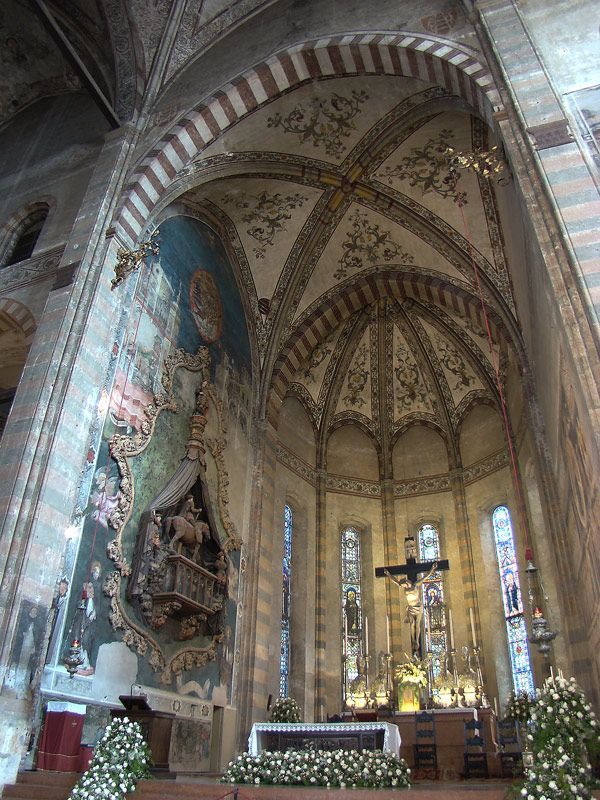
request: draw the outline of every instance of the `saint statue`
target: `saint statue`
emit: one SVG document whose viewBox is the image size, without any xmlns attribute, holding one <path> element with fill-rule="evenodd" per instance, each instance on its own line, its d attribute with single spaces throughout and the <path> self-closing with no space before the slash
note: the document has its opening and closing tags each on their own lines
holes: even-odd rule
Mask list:
<svg viewBox="0 0 600 800">
<path fill-rule="evenodd" d="M 401 588 L 404 590 L 407 607 L 405 621 L 409 624 L 410 630 L 412 655 L 420 655 L 421 626 L 423 615 L 423 607 L 421 593 L 421 587 L 431 576 L 437 569 L 437 562 L 434 562 L 429 571 L 422 577 L 413 582 L 407 576 L 403 576 L 399 579 L 394 576 L 386 569 L 384 571 L 385 576 L 389 578 Z"/>
</svg>

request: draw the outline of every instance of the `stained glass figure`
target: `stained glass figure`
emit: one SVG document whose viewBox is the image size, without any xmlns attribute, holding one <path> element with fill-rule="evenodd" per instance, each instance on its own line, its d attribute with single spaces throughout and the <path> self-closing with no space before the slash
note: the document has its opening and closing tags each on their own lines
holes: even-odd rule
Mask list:
<svg viewBox="0 0 600 800">
<path fill-rule="evenodd" d="M 424 581 L 421 589 L 424 612 L 425 640 L 425 650 L 432 655 L 432 670 L 435 678 L 440 674 L 444 663 L 447 646 L 446 635 L 446 613 L 444 601 L 444 592 L 442 572 L 437 571 Z M 432 524 L 423 524 L 419 530 L 418 537 L 419 560 L 424 561 L 440 561 L 439 535 L 437 530 Z"/>
<path fill-rule="evenodd" d="M 287 503 L 284 507 L 284 551 L 282 563 L 282 572 L 283 576 L 282 589 L 281 631 L 280 650 L 280 683 L 279 692 L 281 697 L 287 697 L 289 689 L 290 644 L 290 615 L 291 563 L 292 549 L 293 515 L 291 507 Z"/>
<path fill-rule="evenodd" d="M 358 675 L 358 660 L 363 654 L 363 618 L 361 604 L 361 575 L 360 552 L 360 532 L 351 526 L 342 531 L 341 538 L 341 586 L 342 608 L 342 639 L 344 674 L 344 686 L 347 687 Z"/>
<path fill-rule="evenodd" d="M 492 517 L 502 594 L 502 599 L 506 624 L 514 692 L 526 692 L 532 696 L 536 695 L 535 690 L 523 609 L 521 589 L 510 514 L 507 506 L 498 506 L 493 512 Z"/>
</svg>

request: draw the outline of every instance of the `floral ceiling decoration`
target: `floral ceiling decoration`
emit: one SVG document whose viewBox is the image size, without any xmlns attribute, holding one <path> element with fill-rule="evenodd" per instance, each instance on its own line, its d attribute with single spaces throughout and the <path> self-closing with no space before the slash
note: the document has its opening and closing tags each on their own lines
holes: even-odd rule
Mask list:
<svg viewBox="0 0 600 800">
<path fill-rule="evenodd" d="M 401 414 L 413 410 L 415 406 L 429 405 L 428 398 L 428 391 L 425 385 L 415 358 L 409 349 L 404 345 L 400 345 L 396 352 L 396 360 L 394 372 L 397 382 L 396 400 L 397 412 Z"/>
<path fill-rule="evenodd" d="M 361 395 L 366 385 L 369 375 L 368 369 L 366 368 L 368 360 L 368 351 L 366 343 L 362 343 L 355 356 L 347 375 L 347 394 L 343 397 L 344 404 L 348 407 L 360 407 L 366 404 L 366 400 Z"/>
<path fill-rule="evenodd" d="M 268 127 L 281 128 L 287 133 L 297 134 L 302 142 L 310 141 L 315 148 L 323 148 L 328 156 L 341 157 L 347 148 L 343 140 L 348 138 L 355 127 L 353 120 L 361 111 L 361 107 L 370 97 L 363 91 L 352 90 L 349 97 L 334 93 L 329 97 L 314 98 L 306 107 L 301 104 L 297 105 L 286 115 L 278 113 L 268 119 Z"/>
<path fill-rule="evenodd" d="M 333 274 L 334 278 L 339 279 L 345 278 L 350 270 L 356 270 L 368 265 L 374 265 L 395 260 L 402 264 L 411 264 L 414 260 L 413 256 L 406 252 L 402 246 L 392 240 L 390 230 L 385 230 L 377 223 L 371 221 L 366 213 L 356 209 L 349 219 L 352 225 L 351 229 L 346 233 L 347 238 L 342 244 L 342 253 L 337 270 Z"/>
<path fill-rule="evenodd" d="M 411 155 L 403 157 L 399 164 L 393 167 L 387 166 L 381 174 L 390 182 L 394 178 L 402 180 L 407 180 L 412 187 L 420 186 L 423 193 L 434 192 L 444 198 L 450 197 L 460 208 L 467 203 L 467 194 L 463 191 L 458 191 L 457 187 L 460 180 L 460 173 L 450 167 L 448 152 L 449 144 L 454 135 L 452 130 L 443 128 L 435 137 L 429 138 L 423 146 L 411 148 Z"/>
<path fill-rule="evenodd" d="M 286 231 L 286 222 L 292 218 L 291 211 L 302 206 L 309 198 L 297 193 L 292 195 L 272 194 L 263 191 L 260 195 L 247 198 L 228 195 L 223 198 L 223 202 L 238 209 L 247 209 L 247 213 L 242 216 L 241 221 L 251 226 L 246 230 L 247 234 L 258 242 L 253 251 L 256 259 L 264 259 L 267 247 L 273 246 L 276 234 Z"/>
</svg>

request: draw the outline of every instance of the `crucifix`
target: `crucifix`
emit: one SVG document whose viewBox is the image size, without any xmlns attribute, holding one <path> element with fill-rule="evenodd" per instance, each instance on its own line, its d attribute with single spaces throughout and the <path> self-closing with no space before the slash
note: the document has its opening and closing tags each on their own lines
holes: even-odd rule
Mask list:
<svg viewBox="0 0 600 800">
<path fill-rule="evenodd" d="M 404 592 L 407 605 L 405 621 L 410 625 L 411 647 L 412 655 L 418 657 L 420 653 L 421 626 L 423 614 L 423 606 L 421 592 L 421 586 L 435 571 L 449 570 L 449 563 L 447 559 L 433 561 L 417 562 L 415 538 L 409 535 L 405 539 L 406 564 L 386 567 L 376 567 L 375 572 L 376 577 L 388 577 L 398 585 Z M 395 575 L 403 575 L 399 580 Z M 423 578 L 418 577 L 424 572 Z"/>
</svg>

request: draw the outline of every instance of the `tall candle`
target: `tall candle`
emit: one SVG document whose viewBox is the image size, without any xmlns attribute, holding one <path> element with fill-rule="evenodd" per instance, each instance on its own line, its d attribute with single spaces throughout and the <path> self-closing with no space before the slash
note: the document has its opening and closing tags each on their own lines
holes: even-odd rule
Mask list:
<svg viewBox="0 0 600 800">
<path fill-rule="evenodd" d="M 386 627 L 387 645 L 387 649 L 386 651 L 388 654 L 391 653 L 390 644 L 390 622 L 389 615 L 386 615 Z"/>
<path fill-rule="evenodd" d="M 368 655 L 368 619 L 366 615 L 365 616 L 365 655 Z"/>
<path fill-rule="evenodd" d="M 453 652 L 455 648 L 454 643 L 454 634 L 453 627 L 452 612 L 450 608 L 449 611 L 449 623 L 450 643 L 450 647 Z"/>
<path fill-rule="evenodd" d="M 347 657 L 348 653 L 348 629 L 347 618 L 345 615 L 344 620 L 344 656 Z"/>
<path fill-rule="evenodd" d="M 498 702 L 496 697 L 494 697 L 494 710 L 497 717 L 498 715 Z"/>
<path fill-rule="evenodd" d="M 472 636 L 472 640 L 473 648 L 477 647 L 475 631 L 474 617 L 473 613 L 473 609 L 474 608 L 470 607 L 469 610 L 471 630 Z"/>
</svg>

